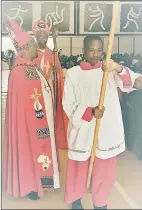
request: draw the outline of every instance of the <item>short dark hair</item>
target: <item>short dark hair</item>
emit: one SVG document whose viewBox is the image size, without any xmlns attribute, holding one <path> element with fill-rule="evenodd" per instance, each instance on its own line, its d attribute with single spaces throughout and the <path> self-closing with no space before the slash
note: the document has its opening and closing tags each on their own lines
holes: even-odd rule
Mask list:
<svg viewBox="0 0 142 210">
<path fill-rule="evenodd" d="M 100 40 L 102 43 L 103 45 L 103 40 L 102 39 L 99 35 L 91 34 L 92 35 L 88 35 L 84 38 L 84 42 L 83 43 L 85 48 L 92 40 Z"/>
</svg>

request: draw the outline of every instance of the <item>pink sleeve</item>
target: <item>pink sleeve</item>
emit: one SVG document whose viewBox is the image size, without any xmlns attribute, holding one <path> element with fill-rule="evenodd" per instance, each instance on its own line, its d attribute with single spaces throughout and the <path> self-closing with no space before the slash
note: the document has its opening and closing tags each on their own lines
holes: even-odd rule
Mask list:
<svg viewBox="0 0 142 210">
<path fill-rule="evenodd" d="M 124 67 L 122 66 L 123 69 L 122 72 L 125 71 L 124 75 L 123 73 L 118 74 L 122 81 L 123 81 L 123 85 L 124 87 L 128 87 L 132 85 L 132 83 L 129 71 L 128 67 Z"/>
<path fill-rule="evenodd" d="M 92 108 L 90 107 L 88 107 L 84 113 L 82 117 L 82 120 L 88 121 L 89 122 L 93 119 Z"/>
</svg>

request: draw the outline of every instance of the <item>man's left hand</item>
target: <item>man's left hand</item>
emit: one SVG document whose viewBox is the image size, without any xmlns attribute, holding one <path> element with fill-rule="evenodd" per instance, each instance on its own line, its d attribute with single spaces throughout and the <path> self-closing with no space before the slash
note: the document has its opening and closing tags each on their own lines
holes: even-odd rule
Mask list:
<svg viewBox="0 0 142 210">
<path fill-rule="evenodd" d="M 112 60 L 107 61 L 109 62 L 103 62 L 103 66 L 102 67 L 104 71 L 106 71 L 110 72 L 114 71 L 118 73 L 121 73 L 122 71 L 122 67 L 117 63 Z"/>
</svg>

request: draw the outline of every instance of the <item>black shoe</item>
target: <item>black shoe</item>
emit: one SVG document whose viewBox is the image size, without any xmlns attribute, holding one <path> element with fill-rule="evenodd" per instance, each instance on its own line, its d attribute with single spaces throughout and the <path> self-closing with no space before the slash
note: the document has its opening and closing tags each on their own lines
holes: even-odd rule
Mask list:
<svg viewBox="0 0 142 210">
<path fill-rule="evenodd" d="M 98 207 L 94 205 L 94 209 L 105 209 L 103 210 L 107 209 L 107 205 L 102 207 Z"/>
<path fill-rule="evenodd" d="M 81 199 L 79 199 L 75 201 L 72 203 L 72 209 L 83 209 L 83 207 L 81 203 Z"/>
<path fill-rule="evenodd" d="M 36 192 L 32 192 L 26 195 L 26 197 L 27 197 L 31 200 L 39 200 L 40 198 L 39 196 L 38 198 L 38 193 Z"/>
</svg>

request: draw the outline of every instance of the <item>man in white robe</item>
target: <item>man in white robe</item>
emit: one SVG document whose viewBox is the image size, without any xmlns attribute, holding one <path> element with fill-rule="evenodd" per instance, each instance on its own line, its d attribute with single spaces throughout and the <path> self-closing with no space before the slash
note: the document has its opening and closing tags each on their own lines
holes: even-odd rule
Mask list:
<svg viewBox="0 0 142 210">
<path fill-rule="evenodd" d="M 90 35 L 84 38 L 84 51 L 86 62 L 82 62 L 79 66 L 74 67 L 68 70 L 65 82 L 63 101 L 63 107 L 69 119 L 68 130 L 68 161 L 67 172 L 66 195 L 66 202 L 72 205 L 72 209 L 83 209 L 80 199 L 88 192 L 86 186 L 89 163 L 93 141 L 96 119 L 102 118 L 98 139 L 98 144 L 96 150 L 96 157 L 93 170 L 91 188 L 93 199 L 94 209 L 105 209 L 107 208 L 109 193 L 111 188 L 115 181 L 116 173 L 116 156 L 125 151 L 125 144 L 123 124 L 121 111 L 117 88 L 119 88 L 124 92 L 132 91 L 134 86 L 135 81 L 140 75 L 134 73 L 126 67 L 120 65 L 111 60 L 107 63 L 100 61 L 103 55 L 103 43 L 100 36 Z M 101 110 L 98 109 L 103 74 L 103 70 L 109 71 L 104 104 L 105 109 Z"/>
</svg>

